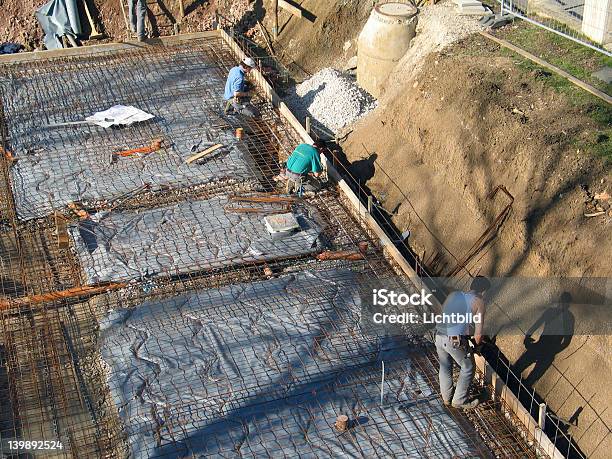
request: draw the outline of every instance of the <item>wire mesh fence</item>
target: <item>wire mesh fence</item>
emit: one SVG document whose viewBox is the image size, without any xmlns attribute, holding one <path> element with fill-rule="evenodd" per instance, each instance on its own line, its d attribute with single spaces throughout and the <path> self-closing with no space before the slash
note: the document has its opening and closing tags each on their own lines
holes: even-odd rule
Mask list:
<svg viewBox="0 0 612 459">
<path fill-rule="evenodd" d="M 510 14 L 602 53 L 612 57 L 612 3 L 608 0 L 498 0 L 501 6 L 501 14 Z"/>
</svg>

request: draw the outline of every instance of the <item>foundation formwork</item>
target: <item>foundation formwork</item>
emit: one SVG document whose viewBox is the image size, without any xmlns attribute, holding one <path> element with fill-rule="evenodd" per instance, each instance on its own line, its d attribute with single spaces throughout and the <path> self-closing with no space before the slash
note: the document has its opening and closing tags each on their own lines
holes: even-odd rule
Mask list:
<svg viewBox="0 0 612 459">
<path fill-rule="evenodd" d="M 399 283 L 411 282 L 385 253 L 378 239 L 340 189 L 333 186 L 313 197 L 286 200 L 272 178 L 301 136 L 269 101 L 270 89 L 263 87 L 255 102 L 264 114 L 257 122 L 225 115 L 220 108 L 226 72 L 238 59 L 234 45 L 215 32 L 168 40 L 155 46 L 111 45 L 73 53 L 51 53 L 4 63 L 0 68 L 2 99 L 1 220 L 0 455 L 14 455 L 10 441 L 59 441 L 62 448 L 35 452 L 46 457 L 336 456 L 379 457 L 538 457 L 544 455 L 499 400 L 486 403 L 469 417 L 443 407 L 437 393 L 435 352 L 425 338 L 380 336 L 361 330 L 359 288 L 383 278 Z M 119 103 L 136 106 L 157 116 L 153 120 L 117 130 L 70 123 Z M 258 228 L 264 215 L 290 211 L 308 221 L 314 236 L 303 241 L 273 240 Z M 163 148 L 148 155 L 114 158 L 113 152 L 144 146 L 159 137 Z M 314 255 L 330 249 L 364 253 L 361 260 L 318 261 Z M 216 143 L 224 144 L 217 154 L 190 166 L 184 161 L 194 153 Z M 350 417 L 347 432 L 335 431 L 334 423 L 338 415 Z M 240 126 L 247 135 L 238 141 L 232 134 Z M 381 361 L 387 365 L 384 384 L 381 380 Z M 115 274 L 101 277 L 101 266 Z M 240 229 L 245 220 L 254 230 Z M 223 205 L 200 207 L 214 201 Z"/>
</svg>

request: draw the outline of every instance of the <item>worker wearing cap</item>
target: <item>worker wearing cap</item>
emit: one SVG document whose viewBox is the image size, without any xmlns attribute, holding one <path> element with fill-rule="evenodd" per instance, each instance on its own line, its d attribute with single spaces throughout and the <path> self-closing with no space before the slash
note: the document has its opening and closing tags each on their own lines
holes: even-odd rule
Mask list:
<svg viewBox="0 0 612 459">
<path fill-rule="evenodd" d="M 284 175 L 287 181 L 287 193 L 291 193 L 294 189 L 299 192 L 302 187 L 302 183 L 304 178 L 311 174 L 316 177 L 320 176 L 323 169 L 320 156 L 320 150 L 323 146 L 323 142 L 317 141 L 312 145 L 304 143 L 297 146 L 290 156 L 286 164 L 286 168 Z"/>
<path fill-rule="evenodd" d="M 145 40 L 146 36 L 145 28 L 146 6 L 146 0 L 128 0 L 128 12 L 130 20 L 130 28 L 133 33 L 137 33 L 138 39 L 141 42 Z"/>
<path fill-rule="evenodd" d="M 225 87 L 224 96 L 224 110 L 226 114 L 233 112 L 239 113 L 251 117 L 256 117 L 260 115 L 259 111 L 249 102 L 250 92 L 246 77 L 250 71 L 256 67 L 255 61 L 247 56 L 239 65 L 232 68 L 228 75 Z"/>
<path fill-rule="evenodd" d="M 477 346 L 482 343 L 483 335 L 483 326 L 485 307 L 482 295 L 491 287 L 490 281 L 485 277 L 477 276 L 472 281 L 468 292 L 454 291 L 448 296 L 442 307 L 444 320 L 437 324 L 435 343 L 440 365 L 439 372 L 439 379 L 441 394 L 445 405 L 461 409 L 472 409 L 479 405 L 479 399 L 469 399 L 469 390 L 475 371 L 475 363 L 472 349 L 469 343 L 469 337 L 473 334 L 473 340 Z M 453 364 L 459 365 L 460 370 L 455 388 L 453 382 Z M 474 329 L 470 330 L 473 323 Z"/>
</svg>

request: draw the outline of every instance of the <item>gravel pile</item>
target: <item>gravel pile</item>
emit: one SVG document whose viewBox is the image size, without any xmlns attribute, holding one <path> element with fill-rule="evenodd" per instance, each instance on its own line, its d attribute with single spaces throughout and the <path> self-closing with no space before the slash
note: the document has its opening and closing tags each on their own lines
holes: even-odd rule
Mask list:
<svg viewBox="0 0 612 459">
<path fill-rule="evenodd" d="M 314 129 L 323 129 L 335 134 L 376 107 L 377 103 L 373 97 L 362 89 L 358 87 L 354 79 L 332 68 L 325 68 L 292 89 L 284 101 L 302 123 L 306 116 L 312 116 Z"/>
<path fill-rule="evenodd" d="M 422 67 L 427 56 L 484 29 L 478 21 L 477 17 L 460 15 L 454 3 L 446 1 L 433 5 L 429 5 L 419 8 L 419 13 L 417 27 L 417 33 L 408 50 L 392 74 L 390 83 L 403 85 L 406 81 L 414 78 Z"/>
</svg>

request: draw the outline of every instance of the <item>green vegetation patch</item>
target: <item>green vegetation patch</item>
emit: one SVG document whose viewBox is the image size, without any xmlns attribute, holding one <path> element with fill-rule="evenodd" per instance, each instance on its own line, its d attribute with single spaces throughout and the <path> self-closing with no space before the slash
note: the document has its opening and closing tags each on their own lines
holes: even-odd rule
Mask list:
<svg viewBox="0 0 612 459">
<path fill-rule="evenodd" d="M 589 134 L 587 139 L 577 142 L 577 147 L 582 151 L 589 152 L 605 159 L 607 164 L 612 164 L 612 106 L 604 101 L 583 90 L 564 78 L 503 47 L 501 53 L 510 57 L 516 62 L 517 68 L 529 73 L 537 80 L 541 81 L 546 85 L 563 94 L 570 104 L 576 107 L 592 119 L 599 127 Z"/>
<path fill-rule="evenodd" d="M 606 55 L 554 33 L 527 22 L 517 20 L 514 24 L 496 31 L 496 35 L 562 69 L 574 76 L 612 96 L 612 84 L 608 84 L 591 75 L 605 66 L 612 66 L 612 58 Z"/>
</svg>

